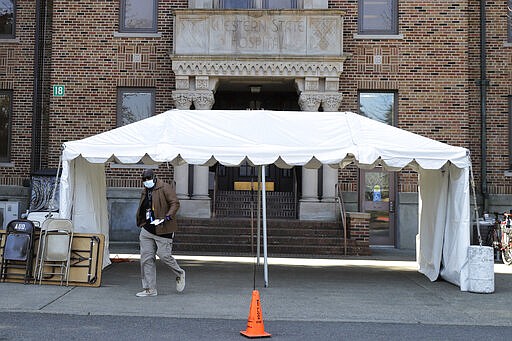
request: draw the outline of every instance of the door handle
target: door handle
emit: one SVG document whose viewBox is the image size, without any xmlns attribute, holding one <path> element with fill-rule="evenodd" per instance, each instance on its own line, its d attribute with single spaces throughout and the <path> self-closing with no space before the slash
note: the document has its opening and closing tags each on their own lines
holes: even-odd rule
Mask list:
<svg viewBox="0 0 512 341">
<path fill-rule="evenodd" d="M 394 213 L 395 211 L 395 206 L 394 201 L 390 201 L 389 204 L 389 211 L 390 213 Z"/>
</svg>

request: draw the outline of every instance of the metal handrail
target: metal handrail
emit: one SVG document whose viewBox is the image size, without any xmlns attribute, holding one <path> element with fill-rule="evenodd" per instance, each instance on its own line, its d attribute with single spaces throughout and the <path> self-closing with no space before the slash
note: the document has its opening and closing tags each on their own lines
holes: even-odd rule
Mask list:
<svg viewBox="0 0 512 341">
<path fill-rule="evenodd" d="M 340 214 L 343 226 L 343 234 L 344 252 L 345 257 L 347 254 L 347 229 L 346 216 L 345 205 L 343 199 L 342 192 L 341 194 L 341 189 L 338 183 L 336 183 L 335 186 L 335 200 L 338 205 L 337 206 L 340 212 Z"/>
</svg>

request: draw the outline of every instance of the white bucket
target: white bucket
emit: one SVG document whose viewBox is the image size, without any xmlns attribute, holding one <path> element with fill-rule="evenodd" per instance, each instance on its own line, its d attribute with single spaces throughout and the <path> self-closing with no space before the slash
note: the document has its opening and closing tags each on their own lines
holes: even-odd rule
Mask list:
<svg viewBox="0 0 512 341">
<path fill-rule="evenodd" d="M 468 291 L 476 293 L 493 293 L 495 288 L 494 277 L 494 251 L 492 247 L 486 246 L 479 246 L 471 245 L 468 249 L 469 275 L 469 286 Z"/>
</svg>

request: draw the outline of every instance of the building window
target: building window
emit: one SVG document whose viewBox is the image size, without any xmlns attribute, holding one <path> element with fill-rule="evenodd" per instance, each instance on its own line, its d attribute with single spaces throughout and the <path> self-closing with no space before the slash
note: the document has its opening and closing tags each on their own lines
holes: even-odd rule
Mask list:
<svg viewBox="0 0 512 341">
<path fill-rule="evenodd" d="M 398 34 L 398 0 L 359 0 L 358 19 L 358 33 L 368 35 L 394 35 Z"/>
<path fill-rule="evenodd" d="M 217 0 L 215 8 L 230 9 L 286 9 L 292 9 L 297 8 L 297 0 Z"/>
<path fill-rule="evenodd" d="M 158 0 L 120 0 L 120 19 L 119 32 L 145 33 L 157 33 L 157 27 Z"/>
<path fill-rule="evenodd" d="M 263 8 L 268 9 L 290 9 L 297 8 L 297 1 L 295 0 L 263 0 Z"/>
<path fill-rule="evenodd" d="M 4 39 L 15 38 L 15 0 L 0 0 L 0 39 Z"/>
<path fill-rule="evenodd" d="M 359 92 L 359 113 L 364 116 L 386 124 L 394 126 L 396 122 L 396 94 L 393 92 Z"/>
<path fill-rule="evenodd" d="M 123 126 L 152 116 L 155 111 L 155 89 L 131 88 L 118 88 L 117 121 L 117 126 Z"/>
<path fill-rule="evenodd" d="M 10 162 L 10 147 L 11 143 L 10 138 L 11 123 L 12 103 L 12 91 L 4 91 L 0 90 L 0 162 Z"/>
<path fill-rule="evenodd" d="M 255 8 L 255 5 L 253 0 L 220 0 L 219 3 L 219 8 L 228 9 L 244 9 Z"/>
</svg>

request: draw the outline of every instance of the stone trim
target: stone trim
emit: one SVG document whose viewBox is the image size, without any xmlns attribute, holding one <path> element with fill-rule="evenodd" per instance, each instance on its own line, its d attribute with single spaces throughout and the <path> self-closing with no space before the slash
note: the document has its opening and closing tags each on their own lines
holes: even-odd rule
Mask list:
<svg viewBox="0 0 512 341">
<path fill-rule="evenodd" d="M 155 79 L 149 78 L 118 78 L 116 81 L 116 86 L 119 87 L 142 87 L 140 88 L 149 87 L 156 87 L 157 83 Z"/>
<path fill-rule="evenodd" d="M 191 56 L 186 58 L 174 56 L 172 58 L 172 69 L 176 75 L 185 76 L 196 76 L 200 75 L 217 76 L 233 76 L 282 77 L 286 76 L 319 77 L 339 77 L 343 70 L 343 61 L 347 58 L 345 57 L 330 61 L 316 61 L 309 59 L 300 59 L 274 60 L 267 58 L 260 60 L 254 58 L 243 60 L 232 60 L 228 57 L 222 58 L 201 58 L 197 56 Z"/>
</svg>

